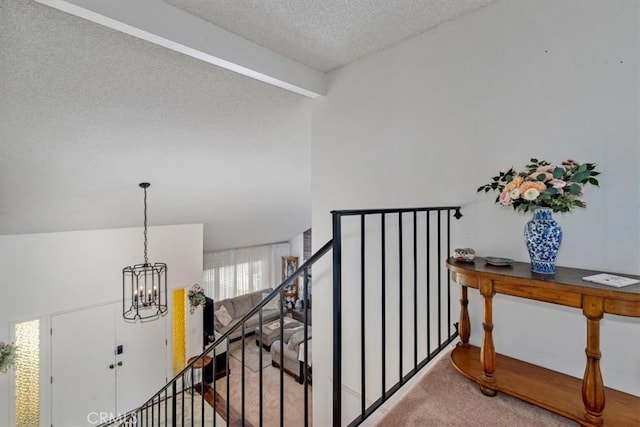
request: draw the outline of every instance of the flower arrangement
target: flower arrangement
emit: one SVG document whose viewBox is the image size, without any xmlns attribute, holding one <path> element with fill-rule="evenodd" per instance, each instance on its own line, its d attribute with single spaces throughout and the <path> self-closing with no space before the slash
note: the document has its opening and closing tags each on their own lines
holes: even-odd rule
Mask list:
<svg viewBox="0 0 640 427">
<path fill-rule="evenodd" d="M 199 305 L 206 306 L 206 299 L 204 291 L 198 284 L 194 284 L 188 292 L 188 297 L 190 305 L 190 313 L 192 314 Z"/>
<path fill-rule="evenodd" d="M 499 172 L 498 176 L 493 177 L 491 182 L 478 188 L 477 192 L 499 191 L 500 193 L 495 202 L 505 206 L 512 206 L 514 210 L 526 212 L 539 207 L 550 208 L 554 212 L 569 212 L 576 207 L 585 208 L 586 204 L 579 199 L 583 194 L 583 187 L 588 184 L 598 186 L 599 184 L 595 176 L 601 174 L 595 170 L 596 166 L 594 163 L 579 163 L 570 159 L 562 162 L 561 166 L 555 166 L 546 161 L 532 158 L 522 171 L 518 172 L 513 168 Z"/>
<path fill-rule="evenodd" d="M 15 356 L 16 346 L 13 344 L 7 344 L 4 342 L 0 341 L 0 373 L 5 373 L 9 368 L 13 366 L 15 360 Z"/>
</svg>

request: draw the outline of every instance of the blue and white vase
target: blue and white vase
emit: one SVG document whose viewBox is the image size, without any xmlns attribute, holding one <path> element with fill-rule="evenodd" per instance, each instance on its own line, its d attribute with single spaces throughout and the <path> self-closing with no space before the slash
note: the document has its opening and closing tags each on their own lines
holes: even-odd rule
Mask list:
<svg viewBox="0 0 640 427">
<path fill-rule="evenodd" d="M 531 261 L 531 271 L 536 273 L 547 274 L 555 274 L 556 259 L 562 240 L 562 231 L 560 226 L 553 218 L 551 208 L 539 208 L 534 211 L 532 219 L 525 225 L 524 234 L 525 240 Z"/>
</svg>

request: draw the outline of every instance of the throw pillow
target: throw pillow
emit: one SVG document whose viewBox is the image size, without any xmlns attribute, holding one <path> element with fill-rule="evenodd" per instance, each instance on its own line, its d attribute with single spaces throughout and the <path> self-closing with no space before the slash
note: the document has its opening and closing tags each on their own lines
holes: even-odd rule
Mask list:
<svg viewBox="0 0 640 427">
<path fill-rule="evenodd" d="M 276 309 L 276 311 L 279 307 L 279 298 L 276 296 L 263 307 L 265 309 Z M 269 295 L 269 293 L 262 293 L 262 300 L 266 299 Z"/>
<path fill-rule="evenodd" d="M 222 306 L 217 310 L 215 312 L 215 317 L 220 323 L 223 327 L 227 326 L 233 319 L 224 306 Z"/>
</svg>

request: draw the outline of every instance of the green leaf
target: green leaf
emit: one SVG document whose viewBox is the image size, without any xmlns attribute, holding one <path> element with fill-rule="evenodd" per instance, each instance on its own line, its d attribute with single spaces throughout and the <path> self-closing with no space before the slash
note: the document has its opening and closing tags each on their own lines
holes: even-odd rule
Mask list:
<svg viewBox="0 0 640 427">
<path fill-rule="evenodd" d="M 587 164 L 582 164 L 578 167 L 577 172 L 583 172 L 588 170 L 587 168 Z"/>
<path fill-rule="evenodd" d="M 553 172 L 553 177 L 557 179 L 563 177 L 565 171 L 564 168 L 556 167 Z"/>
<path fill-rule="evenodd" d="M 568 189 L 569 193 L 573 195 L 577 195 L 579 194 L 581 190 L 581 186 L 580 186 L 576 184 L 571 184 Z"/>
<path fill-rule="evenodd" d="M 530 161 L 535 164 L 539 163 L 538 162 L 538 159 L 532 158 L 531 157 Z"/>
<path fill-rule="evenodd" d="M 546 177 L 547 176 L 543 173 L 542 173 L 538 175 L 537 174 L 536 179 L 539 181 L 544 181 Z"/>
<path fill-rule="evenodd" d="M 589 176 L 589 172 L 585 170 L 577 173 L 571 177 L 570 181 L 573 182 L 585 182 L 588 180 Z"/>
<path fill-rule="evenodd" d="M 480 187 L 477 189 L 477 192 L 481 192 L 484 188 L 485 190 L 485 186 L 484 185 Z"/>
<path fill-rule="evenodd" d="M 599 186 L 599 181 L 594 178 L 589 178 L 589 183 L 596 186 Z"/>
</svg>

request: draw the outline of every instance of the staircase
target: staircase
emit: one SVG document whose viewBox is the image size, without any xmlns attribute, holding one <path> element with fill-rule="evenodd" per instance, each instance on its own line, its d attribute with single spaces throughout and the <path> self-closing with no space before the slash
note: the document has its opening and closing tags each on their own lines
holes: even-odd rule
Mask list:
<svg viewBox="0 0 640 427">
<path fill-rule="evenodd" d="M 360 425 L 457 337 L 457 324 L 452 323 L 450 278 L 443 262 L 451 251 L 451 221 L 461 217 L 460 207 L 427 207 L 405 209 L 345 210 L 332 212 L 333 238 L 223 335 L 219 337 L 165 386 L 140 407 L 103 426 L 218 426 L 308 425 L 312 424 L 310 351 L 306 345 L 300 353 L 301 384 L 293 384 L 293 378 L 284 371 L 284 352 L 280 351 L 277 371 L 260 363 L 256 373 L 247 368 L 248 340 L 242 340 L 240 363 L 232 368 L 229 356 L 224 358 L 223 377 L 208 383 L 202 380 L 201 364 L 208 356 L 213 360 L 231 345 L 230 335 L 237 331 L 247 334 L 247 321 L 257 315 L 259 319 L 259 330 L 263 328 L 262 310 L 273 300 L 279 300 L 280 307 L 284 306 L 283 289 L 298 279 L 304 280 L 303 301 L 307 301 L 307 292 L 312 267 L 332 249 L 333 302 L 332 343 L 320 343 L 316 335 L 315 359 L 320 361 L 330 355 L 332 362 L 332 425 Z M 284 336 L 286 311 L 280 311 L 279 336 Z M 304 310 L 304 343 L 308 342 L 309 320 Z M 260 345 L 259 360 L 267 353 Z M 290 416 L 294 411 L 298 417 L 294 423 Z M 329 411 L 329 408 L 314 408 L 315 411 Z"/>
</svg>

